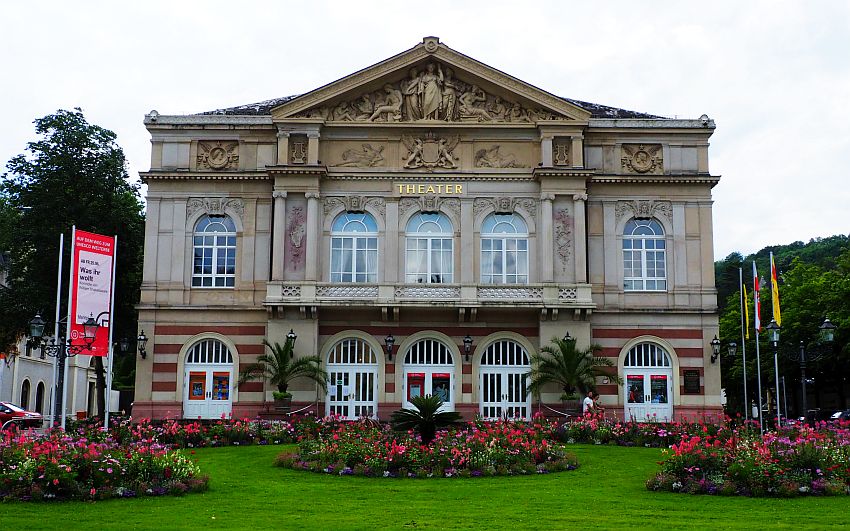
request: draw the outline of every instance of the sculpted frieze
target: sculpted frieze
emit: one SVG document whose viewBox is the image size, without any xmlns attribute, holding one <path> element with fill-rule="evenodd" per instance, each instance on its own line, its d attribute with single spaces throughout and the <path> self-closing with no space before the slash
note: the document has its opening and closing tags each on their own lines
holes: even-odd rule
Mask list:
<svg viewBox="0 0 850 531">
<path fill-rule="evenodd" d="M 536 221 L 538 201 L 534 198 L 502 196 L 494 198 L 476 198 L 473 202 L 473 216 L 477 218 L 481 214 L 486 211 L 491 210 L 495 213 L 500 214 L 510 214 L 516 212 L 518 206 Z"/>
<path fill-rule="evenodd" d="M 653 201 L 649 200 L 641 201 L 618 201 L 615 208 L 615 216 L 618 221 L 629 214 L 635 218 L 640 219 L 647 219 L 662 215 L 672 222 L 672 207 L 670 201 Z"/>
<path fill-rule="evenodd" d="M 215 170 L 236 169 L 238 166 L 239 155 L 238 154 L 238 142 L 228 142 L 221 141 L 217 142 L 198 142 L 197 166 L 199 170 L 208 169 Z"/>
<path fill-rule="evenodd" d="M 341 156 L 341 161 L 334 164 L 334 166 L 343 167 L 375 167 L 384 166 L 384 155 L 383 157 L 384 146 L 373 147 L 370 143 L 362 143 L 360 149 L 351 148 L 344 151 Z"/>
<path fill-rule="evenodd" d="M 236 214 L 241 221 L 244 215 L 244 203 L 242 199 L 236 198 L 190 198 L 187 202 L 187 219 L 189 219 L 199 210 L 211 216 L 224 216 L 227 209 Z"/>
<path fill-rule="evenodd" d="M 521 166 L 514 154 L 508 153 L 502 153 L 500 145 L 493 145 L 488 149 L 480 149 L 476 151 L 474 158 L 474 163 L 475 167 L 488 168 L 517 168 Z"/>
<path fill-rule="evenodd" d="M 622 146 L 623 154 L 621 161 L 623 170 L 627 172 L 644 174 L 651 173 L 661 173 L 663 169 L 663 164 L 661 148 L 660 144 L 647 145 L 641 144 L 625 144 Z"/>
<path fill-rule="evenodd" d="M 423 168 L 432 172 L 435 168 L 452 169 L 457 168 L 456 158 L 453 153 L 459 142 L 459 136 L 439 137 L 430 132 L 423 137 L 416 137 L 409 135 L 402 135 L 401 139 L 408 152 L 405 156 L 404 168 L 413 169 Z"/>
<path fill-rule="evenodd" d="M 326 216 L 337 208 L 342 207 L 346 212 L 357 213 L 366 211 L 366 206 L 369 205 L 379 212 L 382 219 L 385 215 L 386 208 L 384 199 L 380 197 L 368 197 L 356 195 L 341 197 L 328 197 L 324 199 L 323 211 Z"/>
<path fill-rule="evenodd" d="M 409 122 L 426 121 L 527 123 L 566 118 L 543 109 L 526 107 L 515 101 L 507 101 L 498 96 L 487 92 L 475 84 L 466 83 L 455 77 L 452 69 L 435 60 L 420 67 L 411 68 L 405 78 L 398 82 L 385 84 L 380 90 L 365 93 L 332 105 L 318 106 L 299 113 L 295 117 L 308 118 L 320 118 L 327 121 L 378 122 Z"/>
</svg>

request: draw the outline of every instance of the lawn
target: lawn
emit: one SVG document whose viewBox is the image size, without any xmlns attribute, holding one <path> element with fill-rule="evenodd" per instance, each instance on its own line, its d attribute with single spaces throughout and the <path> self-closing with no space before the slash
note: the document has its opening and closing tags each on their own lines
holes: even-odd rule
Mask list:
<svg viewBox="0 0 850 531">
<path fill-rule="evenodd" d="M 327 476 L 275 468 L 271 463 L 283 447 L 263 446 L 198 449 L 195 456 L 212 481 L 209 492 L 177 498 L 171 497 L 64 503 L 0 503 L 0 530 L 37 529 L 227 529 L 472 528 L 605 529 L 640 528 L 648 529 L 806 528 L 819 529 L 850 526 L 850 497 L 778 499 L 697 496 L 646 491 L 643 483 L 657 468 L 659 449 L 577 445 L 571 447 L 582 465 L 575 471 L 535 477 L 413 480 Z"/>
</svg>

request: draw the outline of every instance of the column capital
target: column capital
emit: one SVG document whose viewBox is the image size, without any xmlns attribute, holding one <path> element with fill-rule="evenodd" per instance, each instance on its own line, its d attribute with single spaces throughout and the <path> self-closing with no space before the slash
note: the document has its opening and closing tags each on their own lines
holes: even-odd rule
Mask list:
<svg viewBox="0 0 850 531">
<path fill-rule="evenodd" d="M 577 193 L 573 195 L 573 200 L 576 201 L 587 201 L 588 197 L 588 193 Z"/>
<path fill-rule="evenodd" d="M 319 131 L 309 131 L 305 134 L 308 138 L 309 139 L 320 138 L 320 134 Z"/>
<path fill-rule="evenodd" d="M 277 138 L 289 138 L 291 134 L 291 132 L 289 131 L 280 131 L 280 129 L 277 133 Z"/>
<path fill-rule="evenodd" d="M 306 192 L 305 194 L 305 198 L 308 199 L 318 199 L 321 197 L 320 196 L 319 192 Z"/>
<path fill-rule="evenodd" d="M 543 201 L 554 201 L 555 199 L 555 194 L 550 192 L 542 192 L 540 195 L 540 200 Z"/>
<path fill-rule="evenodd" d="M 272 195 L 274 196 L 272 197 L 276 199 L 279 198 L 283 198 L 283 199 L 287 198 L 288 194 L 286 191 L 274 191 Z"/>
</svg>

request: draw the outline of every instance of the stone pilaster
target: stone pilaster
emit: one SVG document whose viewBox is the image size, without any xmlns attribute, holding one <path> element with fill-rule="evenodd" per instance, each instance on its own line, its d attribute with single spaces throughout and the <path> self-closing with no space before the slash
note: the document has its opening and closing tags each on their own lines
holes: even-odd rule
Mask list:
<svg viewBox="0 0 850 531">
<path fill-rule="evenodd" d="M 277 136 L 278 140 L 277 149 L 277 164 L 281 165 L 285 165 L 289 163 L 289 142 L 290 132 L 286 131 L 278 131 Z"/>
<path fill-rule="evenodd" d="M 555 198 L 555 194 L 543 192 L 540 197 L 541 201 L 541 213 L 540 224 L 538 228 L 540 256 L 540 282 L 554 282 L 554 237 L 553 214 L 553 202 Z"/>
<path fill-rule="evenodd" d="M 318 165 L 319 141 L 320 133 L 317 131 L 314 132 L 307 132 L 308 142 L 307 164 L 311 165 Z"/>
<path fill-rule="evenodd" d="M 573 194 L 574 208 L 574 248 L 575 282 L 578 284 L 587 283 L 587 243 L 586 224 L 585 203 L 588 197 L 586 193 Z"/>
<path fill-rule="evenodd" d="M 553 136 L 542 136 L 541 139 L 541 163 L 543 167 L 553 167 Z"/>
<path fill-rule="evenodd" d="M 306 248 L 305 257 L 306 261 L 305 280 L 314 281 L 318 281 L 318 246 L 321 236 L 319 222 L 319 198 L 320 196 L 318 192 L 306 192 L 305 196 L 307 200 L 307 215 Z"/>
<path fill-rule="evenodd" d="M 285 259 L 284 253 L 285 243 L 285 217 L 287 192 L 283 191 L 273 191 L 274 202 L 272 240 L 272 280 L 283 280 Z"/>
</svg>

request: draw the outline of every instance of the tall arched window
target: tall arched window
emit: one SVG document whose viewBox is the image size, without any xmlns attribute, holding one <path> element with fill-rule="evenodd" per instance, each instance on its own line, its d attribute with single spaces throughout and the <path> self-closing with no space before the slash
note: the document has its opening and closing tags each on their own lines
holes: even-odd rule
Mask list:
<svg viewBox="0 0 850 531">
<path fill-rule="evenodd" d="M 21 386 L 20 405 L 21 409 L 27 410 L 29 405 L 29 400 L 31 385 L 29 379 L 24 379 Z"/>
<path fill-rule="evenodd" d="M 659 222 L 653 219 L 632 219 L 626 223 L 623 236 L 624 290 L 629 291 L 663 291 L 667 289 L 666 278 L 666 242 L 663 228 Z"/>
<path fill-rule="evenodd" d="M 196 222 L 193 240 L 193 266 L 192 287 L 233 287 L 235 282 L 236 240 L 236 228 L 232 219 L 227 216 L 215 216 L 205 215 Z"/>
<path fill-rule="evenodd" d="M 481 282 L 497 284 L 523 284 L 528 283 L 528 231 L 527 226 L 523 219 L 517 214 L 497 214 L 493 213 L 484 219 L 481 229 Z"/>
<path fill-rule="evenodd" d="M 377 281 L 378 245 L 378 228 L 374 219 L 369 213 L 340 213 L 333 222 L 331 237 L 331 265 L 330 278 L 331 282 L 364 282 L 373 283 Z"/>
<path fill-rule="evenodd" d="M 39 382 L 37 386 L 36 393 L 36 398 L 35 411 L 39 413 L 43 413 L 44 405 L 45 386 L 43 382 Z"/>
<path fill-rule="evenodd" d="M 453 226 L 448 217 L 440 213 L 420 213 L 413 216 L 409 221 L 406 228 L 406 283 L 453 283 Z"/>
</svg>

